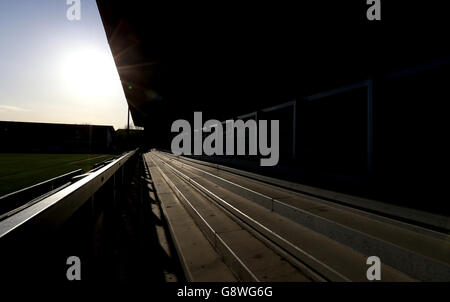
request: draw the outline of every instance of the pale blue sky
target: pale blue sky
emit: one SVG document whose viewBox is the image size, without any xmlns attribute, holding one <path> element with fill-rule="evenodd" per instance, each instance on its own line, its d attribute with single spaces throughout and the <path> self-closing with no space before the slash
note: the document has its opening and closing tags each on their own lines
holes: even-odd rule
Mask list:
<svg viewBox="0 0 450 302">
<path fill-rule="evenodd" d="M 69 21 L 66 16 L 68 6 L 65 0 L 0 0 L 0 120 L 17 121 L 113 125 L 117 129 L 125 126 L 127 121 L 127 104 L 107 41 L 95 0 L 81 0 L 81 21 Z"/>
</svg>

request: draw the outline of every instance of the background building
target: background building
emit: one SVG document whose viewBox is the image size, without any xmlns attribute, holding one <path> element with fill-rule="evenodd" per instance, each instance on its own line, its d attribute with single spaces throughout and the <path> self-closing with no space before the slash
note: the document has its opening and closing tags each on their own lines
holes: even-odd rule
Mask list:
<svg viewBox="0 0 450 302">
<path fill-rule="evenodd" d="M 30 152 L 41 153 L 108 153 L 113 151 L 113 137 L 115 132 L 113 126 L 81 125 L 59 124 L 16 122 L 10 122 L 0 121 L 0 152 L 22 152 L 26 153 Z"/>
</svg>

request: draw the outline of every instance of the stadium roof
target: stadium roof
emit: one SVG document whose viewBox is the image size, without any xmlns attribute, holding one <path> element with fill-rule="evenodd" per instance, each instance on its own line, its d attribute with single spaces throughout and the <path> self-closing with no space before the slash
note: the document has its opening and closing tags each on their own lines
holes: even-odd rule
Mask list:
<svg viewBox="0 0 450 302">
<path fill-rule="evenodd" d="M 346 3 L 339 1 L 321 2 L 316 4 L 282 4 L 251 2 L 246 4 L 189 2 L 163 5 L 159 2 L 97 0 L 106 33 L 118 70 L 135 125 L 144 127 L 150 120 L 152 125 L 192 114 L 192 110 L 200 110 L 219 119 L 234 116 L 296 97 L 300 97 L 358 80 L 363 80 L 381 73 L 391 72 L 441 58 L 446 52 L 445 48 L 446 27 L 435 14 L 432 19 L 429 11 L 413 4 L 396 8 L 383 3 L 382 21 L 369 22 L 366 18 L 367 7 L 365 1 Z M 421 24 L 414 21 L 419 14 Z"/>
</svg>

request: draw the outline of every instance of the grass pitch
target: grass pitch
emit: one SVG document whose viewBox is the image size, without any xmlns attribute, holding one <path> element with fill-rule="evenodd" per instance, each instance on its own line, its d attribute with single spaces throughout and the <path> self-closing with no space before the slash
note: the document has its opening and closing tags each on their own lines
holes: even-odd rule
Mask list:
<svg viewBox="0 0 450 302">
<path fill-rule="evenodd" d="M 0 153 L 0 196 L 4 195 L 41 182 L 81 168 L 86 172 L 90 170 L 95 163 L 101 162 L 107 159 L 114 157 L 114 155 L 98 154 L 4 154 Z"/>
</svg>

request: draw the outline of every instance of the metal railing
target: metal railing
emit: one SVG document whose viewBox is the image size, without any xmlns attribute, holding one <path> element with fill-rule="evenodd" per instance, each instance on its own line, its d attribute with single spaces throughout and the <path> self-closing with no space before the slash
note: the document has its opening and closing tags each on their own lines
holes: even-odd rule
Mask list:
<svg viewBox="0 0 450 302">
<path fill-rule="evenodd" d="M 8 194 L 0 197 L 0 220 L 15 213 L 22 208 L 41 196 L 54 190 L 62 187 L 70 183 L 74 177 L 82 174 L 82 169 L 78 169 L 57 177 L 39 183 Z"/>
<path fill-rule="evenodd" d="M 59 279 L 65 275 L 64 267 L 66 263 L 62 258 L 77 254 L 84 259 L 90 259 L 96 254 L 95 231 L 105 224 L 111 215 L 105 213 L 111 213 L 122 191 L 124 184 L 129 182 L 133 167 L 128 168 L 128 164 L 133 157 L 137 159 L 137 149 L 123 155 L 88 173 L 76 177 L 77 181 L 27 207 L 11 216 L 0 221 L 0 265 L 2 269 L 0 273 L 0 279 L 23 279 L 23 270 L 31 269 L 40 273 L 54 276 Z"/>
</svg>

